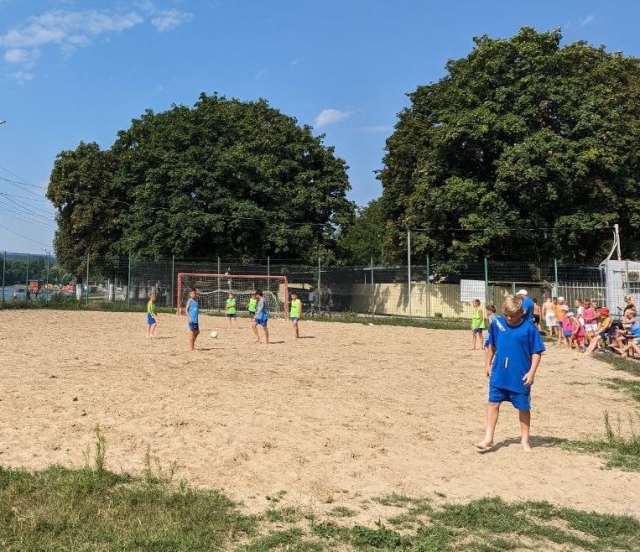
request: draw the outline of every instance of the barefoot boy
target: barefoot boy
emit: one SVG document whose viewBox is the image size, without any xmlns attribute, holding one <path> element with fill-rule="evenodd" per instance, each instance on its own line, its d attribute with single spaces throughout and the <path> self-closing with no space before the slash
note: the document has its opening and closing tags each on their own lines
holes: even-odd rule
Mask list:
<svg viewBox="0 0 640 552">
<path fill-rule="evenodd" d="M 295 291 L 291 293 L 290 313 L 289 317 L 292 323 L 293 331 L 294 338 L 299 338 L 299 327 L 298 323 L 302 313 L 302 303 Z"/>
<path fill-rule="evenodd" d="M 196 298 L 196 288 L 191 288 L 189 292 L 189 298 L 186 303 L 185 308 L 189 330 L 189 350 L 193 352 L 195 351 L 195 342 L 199 333 L 199 307 Z"/>
<path fill-rule="evenodd" d="M 489 353 L 486 358 L 485 368 L 486 376 L 490 378 L 489 387 L 489 399 L 487 407 L 486 432 L 484 439 L 475 445 L 483 452 L 493 446 L 493 440 L 501 403 L 505 401 L 511 402 L 518 411 L 521 430 L 521 442 L 523 449 L 527 452 L 531 450 L 529 442 L 530 426 L 530 392 L 542 354 L 545 350 L 540 334 L 534 325 L 526 322 L 523 317 L 522 299 L 509 294 L 505 299 L 502 306 L 504 317 L 496 317 L 492 323 L 489 334 Z"/>
<path fill-rule="evenodd" d="M 158 322 L 158 318 L 156 310 L 156 294 L 151 294 L 147 306 L 147 324 L 146 337 L 149 338 L 149 337 L 153 338 Z"/>
</svg>

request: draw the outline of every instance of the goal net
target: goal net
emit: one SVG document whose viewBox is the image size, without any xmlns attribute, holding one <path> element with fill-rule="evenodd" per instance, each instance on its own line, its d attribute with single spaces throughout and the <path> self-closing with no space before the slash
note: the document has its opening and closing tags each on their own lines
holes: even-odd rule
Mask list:
<svg viewBox="0 0 640 552">
<path fill-rule="evenodd" d="M 258 288 L 262 290 L 270 317 L 282 317 L 288 306 L 288 281 L 287 276 L 242 275 L 191 273 L 179 273 L 177 277 L 177 296 L 178 314 L 182 313 L 191 287 L 196 289 L 199 308 L 200 312 L 225 314 L 225 307 L 229 292 L 233 292 L 235 296 L 237 312 L 240 316 L 248 313 L 247 307 L 250 299 Z"/>
</svg>

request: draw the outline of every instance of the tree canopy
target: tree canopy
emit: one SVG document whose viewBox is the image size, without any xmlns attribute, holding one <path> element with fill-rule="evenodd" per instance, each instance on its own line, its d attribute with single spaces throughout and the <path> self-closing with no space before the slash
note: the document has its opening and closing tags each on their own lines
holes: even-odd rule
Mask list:
<svg viewBox="0 0 640 552">
<path fill-rule="evenodd" d="M 397 259 L 402 258 L 406 226 L 426 230 L 412 235 L 412 247 L 417 254 L 456 263 L 483 258 L 535 261 L 556 258 L 571 262 L 601 261 L 611 247 L 609 226 L 620 223 L 626 255 L 640 255 L 640 67 L 638 60 L 578 42 L 561 47 L 561 32 L 539 32 L 527 27 L 510 39 L 474 38 L 475 47 L 466 58 L 447 62 L 447 75 L 436 83 L 418 87 L 410 96 L 410 106 L 401 112 L 393 134 L 387 141 L 383 170 L 378 174 L 383 186 L 382 206 L 388 225 L 385 250 Z"/>
<path fill-rule="evenodd" d="M 119 132 L 117 140 L 108 151 L 101 151 L 97 145 L 81 143 L 77 150 L 61 152 L 55 162 L 47 195 L 58 210 L 58 229 L 55 242 L 57 256 L 63 266 L 73 267 L 78 275 L 87 250 L 102 260 L 130 252 L 139 257 L 157 258 L 174 254 L 186 258 L 218 256 L 246 261 L 266 258 L 304 260 L 315 259 L 320 251 L 327 260 L 333 257 L 337 241 L 336 228 L 352 223 L 355 206 L 345 198 L 350 187 L 344 161 L 334 155 L 334 149 L 323 144 L 324 135 L 313 137 L 311 127 L 298 125 L 296 120 L 270 107 L 265 100 L 247 102 L 202 94 L 194 107 L 176 106 L 162 114 L 148 110 L 127 129 Z"/>
</svg>

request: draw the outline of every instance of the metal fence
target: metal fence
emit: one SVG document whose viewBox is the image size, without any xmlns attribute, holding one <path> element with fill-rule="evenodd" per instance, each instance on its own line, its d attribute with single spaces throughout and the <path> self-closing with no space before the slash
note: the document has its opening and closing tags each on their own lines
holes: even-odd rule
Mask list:
<svg viewBox="0 0 640 552">
<path fill-rule="evenodd" d="M 548 263 L 498 262 L 486 260 L 457 267 L 455 273 L 446 270 L 446 266 L 427 257 L 425 264 L 406 266 L 366 266 L 346 267 L 324 266 L 321 259 L 312 266 L 267 259 L 260 263 L 248 264 L 219 258 L 204 260 L 184 260 L 173 257 L 159 260 L 137 260 L 129 256 L 110 263 L 108 269 L 99 269 L 88 262 L 83 284 L 69 285 L 52 256 L 5 254 L 3 258 L 2 287 L 2 300 L 25 299 L 29 281 L 40 280 L 43 292 L 34 298 L 49 299 L 53 293 L 74 295 L 81 301 L 126 302 L 128 306 L 144 305 L 151 293 L 156 294 L 159 307 L 178 308 L 176 278 L 178 273 L 186 272 L 246 275 L 287 276 L 290 290 L 296 290 L 305 305 L 305 311 L 314 313 L 314 304 L 319 313 L 336 312 L 352 312 L 374 315 L 457 318 L 472 316 L 469 298 L 464 296 L 462 283 L 469 280 L 479 283 L 487 303 L 500 304 L 504 295 L 525 288 L 533 299 L 540 302 L 547 296 L 564 296 L 572 303 L 576 298 L 592 300 L 603 305 L 607 300 L 603 269 L 597 266 L 567 265 L 553 261 Z M 622 280 L 632 287 L 631 270 Z"/>
</svg>

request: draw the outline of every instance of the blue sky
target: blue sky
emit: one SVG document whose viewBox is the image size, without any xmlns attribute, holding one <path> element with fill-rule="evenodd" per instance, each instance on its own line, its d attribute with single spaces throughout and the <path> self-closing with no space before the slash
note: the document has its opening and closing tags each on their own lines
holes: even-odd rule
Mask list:
<svg viewBox="0 0 640 552">
<path fill-rule="evenodd" d="M 56 214 L 43 196 L 56 155 L 63 150 L 75 149 L 80 141 L 97 141 L 104 149 L 145 110 L 163 111 L 175 104 L 193 106 L 202 91 L 247 100 L 266 98 L 271 106 L 326 135 L 324 142 L 348 163 L 352 190 L 348 196 L 361 207 L 382 193 L 373 171 L 381 168 L 385 139 L 392 133 L 398 112 L 408 105 L 406 93 L 442 78 L 447 59 L 465 57 L 473 47 L 472 37 L 485 34 L 508 39 L 526 24 L 540 30 L 562 29 L 565 43 L 581 40 L 629 55 L 640 56 L 637 26 L 640 19 L 640 3 L 635 0 L 454 0 L 167 0 L 0 0 L 0 119 L 7 122 L 0 125 L 0 251 L 41 253 L 52 248 Z"/>
</svg>

